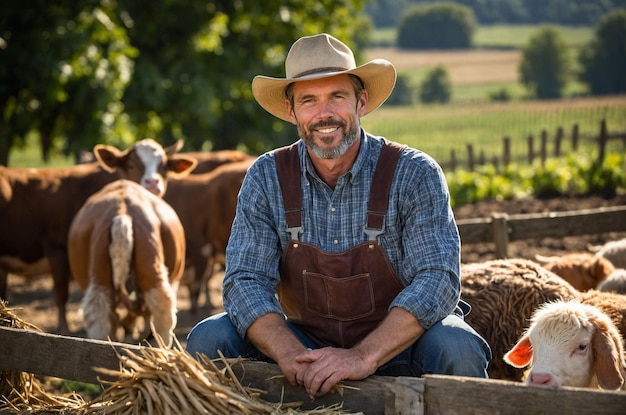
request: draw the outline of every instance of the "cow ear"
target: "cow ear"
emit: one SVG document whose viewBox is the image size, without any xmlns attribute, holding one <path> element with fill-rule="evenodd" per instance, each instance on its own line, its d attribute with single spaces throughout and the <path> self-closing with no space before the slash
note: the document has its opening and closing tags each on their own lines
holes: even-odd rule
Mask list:
<svg viewBox="0 0 626 415">
<path fill-rule="evenodd" d="M 183 177 L 189 174 L 196 166 L 198 162 L 196 158 L 179 155 L 176 155 L 168 157 L 167 164 L 168 173 L 172 173 L 176 177 Z"/>
<path fill-rule="evenodd" d="M 107 145 L 101 144 L 97 144 L 94 148 L 93 152 L 97 160 L 102 167 L 106 170 L 110 172 L 114 172 L 118 166 L 120 160 L 124 155 L 124 153 L 115 147 Z"/>
<path fill-rule="evenodd" d="M 165 153 L 168 157 L 174 154 L 179 152 L 182 148 L 184 144 L 184 140 L 178 139 L 176 143 L 167 147 L 164 148 Z"/>
<path fill-rule="evenodd" d="M 511 350 L 510 350 L 504 355 L 503 360 L 507 363 L 514 367 L 518 368 L 522 368 L 526 366 L 531 362 L 533 354 L 532 344 L 531 343 L 528 336 L 524 335 Z"/>
<path fill-rule="evenodd" d="M 592 340 L 595 370 L 599 385 L 604 389 L 611 390 L 616 390 L 621 388 L 624 383 L 624 379 L 621 373 L 620 368 L 623 363 L 623 357 L 621 354 L 621 343 L 617 337 L 619 334 L 612 331 L 606 322 L 596 320 L 594 323 L 595 329 Z"/>
</svg>

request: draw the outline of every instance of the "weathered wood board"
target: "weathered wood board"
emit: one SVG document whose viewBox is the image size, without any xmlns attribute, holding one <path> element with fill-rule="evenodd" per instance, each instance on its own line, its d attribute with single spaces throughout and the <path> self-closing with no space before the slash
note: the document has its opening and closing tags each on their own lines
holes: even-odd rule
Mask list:
<svg viewBox="0 0 626 415">
<path fill-rule="evenodd" d="M 259 362 L 243 361 L 232 366 L 234 373 L 243 385 L 266 391 L 264 399 L 271 402 L 304 402 L 303 410 L 343 402 L 343 410 L 373 415 L 386 414 L 421 414 L 432 415 L 455 414 L 501 414 L 505 415 L 540 414 L 626 414 L 626 391 L 617 392 L 570 388 L 551 389 L 525 386 L 515 382 L 434 375 L 428 375 L 421 378 L 400 377 L 396 378 L 374 376 L 362 381 L 346 381 L 343 395 L 336 393 L 312 400 L 308 397 L 303 389 L 291 386 L 281 375 L 277 365 Z M 140 346 L 48 334 L 19 329 L 0 327 L 0 370 L 14 370 L 97 384 L 99 374 L 92 369 L 96 367 L 119 368 L 119 362 L 115 350 L 131 349 L 137 351 Z"/>
</svg>

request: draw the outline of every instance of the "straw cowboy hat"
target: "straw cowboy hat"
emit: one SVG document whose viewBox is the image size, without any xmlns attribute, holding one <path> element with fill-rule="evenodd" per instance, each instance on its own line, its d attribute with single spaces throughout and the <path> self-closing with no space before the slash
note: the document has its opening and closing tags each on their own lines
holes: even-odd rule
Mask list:
<svg viewBox="0 0 626 415">
<path fill-rule="evenodd" d="M 353 53 L 345 44 L 328 34 L 322 34 L 300 38 L 292 46 L 285 61 L 286 78 L 275 78 L 259 75 L 254 78 L 252 84 L 252 92 L 258 103 L 267 111 L 282 120 L 289 121 L 289 114 L 285 107 L 285 90 L 288 85 L 296 81 L 325 78 L 342 74 L 354 74 L 360 78 L 368 92 L 369 98 L 366 111 L 364 115 L 373 111 L 377 108 L 388 98 L 392 91 L 396 80 L 396 70 L 390 62 L 384 59 L 375 59 L 357 68 Z"/>
</svg>

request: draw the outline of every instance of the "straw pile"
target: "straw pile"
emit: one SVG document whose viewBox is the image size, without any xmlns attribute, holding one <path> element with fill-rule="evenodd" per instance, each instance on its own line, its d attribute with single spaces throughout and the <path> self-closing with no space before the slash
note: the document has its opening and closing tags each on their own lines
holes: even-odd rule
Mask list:
<svg viewBox="0 0 626 415">
<path fill-rule="evenodd" d="M 216 362 L 202 357 L 198 360 L 189 355 L 177 341 L 174 348 L 166 348 L 157 337 L 158 347 L 143 347 L 139 353 L 124 348 L 123 355 L 118 354 L 120 364 L 119 371 L 101 368 L 96 370 L 116 380 L 100 382 L 104 385 L 108 385 L 101 395 L 87 403 L 79 394 L 68 394 L 64 396 L 55 396 L 45 391 L 37 378 L 32 374 L 13 371 L 0 371 L 0 411 L 5 410 L 14 413 L 65 414 L 80 415 L 183 414 L 282 415 L 302 414 L 313 415 L 341 415 L 350 413 L 343 411 L 340 405 L 306 411 L 300 410 L 301 402 L 283 403 L 278 404 L 265 401 L 259 398 L 263 391 L 242 386 L 230 367 L 235 360 L 219 359 L 224 369 L 217 368 Z M 41 331 L 36 327 L 22 321 L 0 299 L 0 325 Z"/>
<path fill-rule="evenodd" d="M 82 398 L 76 394 L 69 394 L 65 396 L 56 396 L 46 392 L 38 379 L 32 374 L 19 371 L 0 370 L 0 410 L 8 410 L 14 412 L 31 413 L 40 411 L 57 412 L 81 408 L 84 404 Z M 13 309 L 8 308 L 4 300 L 0 299 L 0 326 L 41 331 L 39 328 L 22 320 L 15 314 Z"/>
<path fill-rule="evenodd" d="M 173 349 L 165 349 L 161 343 L 158 348 L 145 347 L 138 353 L 125 349 L 125 356 L 119 356 L 121 364 L 119 371 L 97 369 L 102 373 L 116 378 L 100 396 L 85 406 L 85 415 L 108 414 L 171 414 L 185 413 L 233 415 L 308 414 L 325 415 L 348 414 L 342 411 L 340 405 L 308 411 L 299 411 L 302 402 L 274 404 L 259 399 L 262 391 L 242 386 L 233 372 L 230 365 L 238 360 L 219 359 L 225 366 L 220 370 L 214 362 L 201 356 L 198 361 L 184 351 L 179 343 Z"/>
</svg>

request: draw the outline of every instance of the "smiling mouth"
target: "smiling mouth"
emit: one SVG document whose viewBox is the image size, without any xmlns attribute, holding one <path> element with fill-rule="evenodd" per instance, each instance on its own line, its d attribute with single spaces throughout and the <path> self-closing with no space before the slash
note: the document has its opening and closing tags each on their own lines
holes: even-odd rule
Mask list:
<svg viewBox="0 0 626 415">
<path fill-rule="evenodd" d="M 326 128 L 322 128 L 316 130 L 319 132 L 325 134 L 331 133 L 340 128 L 338 127 L 328 127 Z"/>
</svg>

